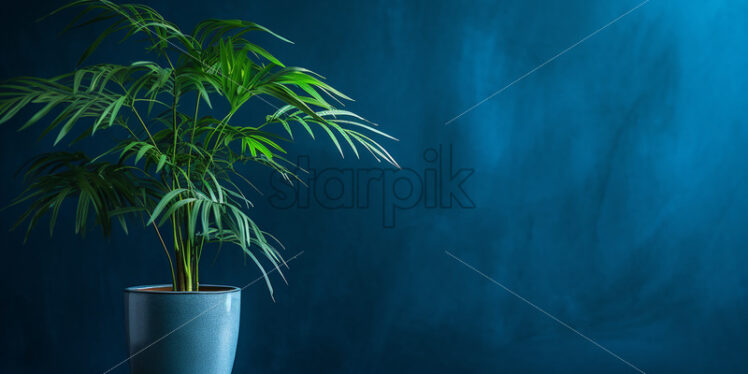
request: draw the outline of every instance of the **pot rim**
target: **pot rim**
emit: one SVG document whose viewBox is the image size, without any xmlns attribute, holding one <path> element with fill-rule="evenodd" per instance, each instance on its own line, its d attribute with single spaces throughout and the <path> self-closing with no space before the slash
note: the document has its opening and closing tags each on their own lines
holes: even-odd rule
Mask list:
<svg viewBox="0 0 748 374">
<path fill-rule="evenodd" d="M 202 287 L 213 287 L 222 288 L 222 290 L 208 291 L 173 291 L 151 290 L 154 288 L 159 288 L 166 287 L 171 288 L 172 284 L 154 284 L 148 285 L 134 286 L 125 288 L 124 292 L 129 293 L 161 294 L 178 295 L 194 295 L 196 294 L 211 295 L 240 292 L 241 288 L 233 286 L 224 285 L 206 284 L 200 286 Z"/>
</svg>

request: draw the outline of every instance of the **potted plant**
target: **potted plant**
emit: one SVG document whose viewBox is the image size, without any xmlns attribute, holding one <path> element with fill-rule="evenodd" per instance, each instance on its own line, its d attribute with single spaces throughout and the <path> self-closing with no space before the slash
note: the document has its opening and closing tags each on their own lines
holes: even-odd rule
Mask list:
<svg viewBox="0 0 748 374">
<path fill-rule="evenodd" d="M 200 284 L 199 265 L 203 248 L 211 243 L 234 244 L 260 268 L 272 298 L 273 289 L 266 268 L 282 273 L 283 259 L 273 236 L 259 228 L 248 212 L 251 204 L 238 184 L 251 182 L 236 169 L 238 164 L 253 163 L 267 166 L 291 182 L 296 177 L 283 154 L 297 132 L 326 135 L 341 154 L 346 146 L 357 156 L 364 150 L 381 160 L 397 165 L 387 151 L 373 139 L 374 135 L 392 138 L 358 115 L 332 105 L 348 98 L 306 68 L 288 67 L 249 38 L 258 32 L 289 41 L 260 25 L 246 21 L 210 19 L 200 22 L 191 33 L 185 33 L 148 6 L 88 0 L 67 4 L 51 14 L 72 8 L 80 10 L 66 29 L 104 23 L 104 30 L 83 53 L 76 70 L 53 78 L 19 77 L 0 84 L 0 125 L 27 112 L 28 116 L 19 129 L 45 123 L 43 134 L 53 133 L 55 146 L 65 141 L 71 144 L 94 137 L 99 145 L 115 139 L 106 151 L 90 156 L 82 152 L 56 151 L 38 155 L 25 167 L 29 188 L 12 202 L 29 206 L 16 225 L 27 222 L 26 237 L 41 217 L 49 214 L 51 235 L 62 203 L 69 199 L 76 200 L 75 233 L 84 233 L 91 220 L 107 234 L 118 224 L 126 233 L 134 221 L 155 232 L 170 264 L 171 285 L 129 287 L 124 294 L 132 373 L 231 373 L 239 330 L 240 288 Z M 102 41 L 117 34 L 124 40 L 139 36 L 150 56 L 124 65 L 110 63 L 81 66 Z M 249 101 L 265 96 L 282 103 L 259 123 L 249 124 L 236 120 L 236 115 Z M 226 111 L 213 110 L 215 100 L 225 100 Z"/>
</svg>

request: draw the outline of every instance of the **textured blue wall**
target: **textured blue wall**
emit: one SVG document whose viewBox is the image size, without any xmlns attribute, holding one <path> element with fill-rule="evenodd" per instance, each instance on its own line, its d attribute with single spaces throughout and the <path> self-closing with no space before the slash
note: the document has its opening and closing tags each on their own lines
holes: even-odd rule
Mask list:
<svg viewBox="0 0 748 374">
<path fill-rule="evenodd" d="M 279 283 L 274 304 L 260 283 L 245 290 L 236 372 L 425 372 L 630 373 L 636 371 L 449 257 L 446 249 L 648 373 L 746 373 L 748 318 L 747 188 L 748 130 L 746 118 L 748 42 L 746 1 L 652 1 L 446 127 L 443 123 L 636 5 L 639 1 L 380 1 L 363 3 L 341 2 L 152 1 L 148 3 L 188 30 L 204 17 L 241 18 L 260 22 L 296 42 L 292 46 L 269 42 L 267 47 L 286 62 L 314 69 L 357 101 L 348 107 L 375 121 L 402 141 L 388 145 L 401 164 L 422 174 L 436 163 L 424 160 L 424 150 L 441 147 L 442 161 L 451 158 L 454 167 L 475 170 L 463 186 L 476 208 L 427 208 L 424 200 L 408 210 L 397 210 L 394 228 L 383 228 L 384 196 L 375 196 L 369 209 L 328 209 L 318 203 L 279 209 L 267 198 L 274 194 L 267 173 L 255 170 L 251 176 L 269 190 L 252 213 L 260 224 L 285 242 L 288 256 L 306 251 L 291 263 L 288 287 Z M 0 282 L 4 287 L 0 321 L 0 373 L 102 372 L 126 357 L 121 290 L 127 286 L 169 281 L 166 261 L 151 230 L 104 238 L 95 232 L 84 239 L 73 236 L 69 208 L 52 241 L 43 227 L 22 247 L 22 232 L 3 234 Z M 26 74 L 49 76 L 71 70 L 92 35 L 90 31 L 58 36 L 63 19 L 37 24 L 34 19 L 55 6 L 55 2 L 22 2 L 0 15 L 3 53 L 0 78 Z M 34 132 L 15 133 L 14 123 L 0 128 L 0 196 L 4 205 L 23 188 L 22 180 L 9 177 L 23 161 L 51 144 L 50 138 L 38 143 Z M 242 286 L 259 275 L 238 253 L 226 250 L 202 266 L 201 280 Z M 377 166 L 371 159 L 341 161 L 329 144 L 303 144 L 312 168 Z M 136 47 L 129 45 L 104 47 L 93 59 L 126 63 L 144 58 Z M 0 227 L 8 228 L 20 210 L 8 209 L 0 217 Z"/>
</svg>

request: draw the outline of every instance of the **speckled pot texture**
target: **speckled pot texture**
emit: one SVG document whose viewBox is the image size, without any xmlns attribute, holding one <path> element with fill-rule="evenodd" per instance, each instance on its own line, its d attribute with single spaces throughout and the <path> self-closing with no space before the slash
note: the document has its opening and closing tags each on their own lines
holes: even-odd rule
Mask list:
<svg viewBox="0 0 748 374">
<path fill-rule="evenodd" d="M 170 285 L 153 285 L 126 288 L 125 293 L 125 308 L 131 374 L 231 374 L 234 362 L 239 329 L 241 292 L 239 288 L 226 286 L 200 285 L 200 292 L 173 292 Z"/>
</svg>

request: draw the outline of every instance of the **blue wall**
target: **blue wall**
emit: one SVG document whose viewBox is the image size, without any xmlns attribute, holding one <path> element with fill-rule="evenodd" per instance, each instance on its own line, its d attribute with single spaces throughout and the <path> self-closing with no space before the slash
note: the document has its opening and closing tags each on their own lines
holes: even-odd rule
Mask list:
<svg viewBox="0 0 748 374">
<path fill-rule="evenodd" d="M 270 201 L 277 194 L 266 171 L 252 170 L 250 176 L 267 190 L 251 213 L 262 226 L 284 240 L 287 257 L 305 251 L 290 264 L 288 287 L 278 280 L 275 304 L 260 283 L 244 291 L 241 333 L 235 373 L 300 372 L 343 373 L 370 372 L 423 372 L 630 373 L 636 371 L 443 253 L 446 249 L 648 373 L 744 373 L 748 316 L 747 188 L 748 130 L 746 118 L 748 4 L 741 1 L 652 1 L 446 127 L 443 123 L 639 3 L 635 1 L 422 1 L 328 2 L 162 1 L 148 3 L 188 30 L 205 17 L 241 18 L 260 22 L 296 42 L 294 46 L 267 41 L 268 48 L 286 62 L 315 70 L 357 101 L 348 107 L 375 121 L 402 141 L 387 144 L 402 165 L 426 177 L 425 169 L 437 169 L 433 148 L 456 169 L 473 170 L 462 187 L 475 208 L 417 201 L 412 208 L 394 210 L 394 227 L 382 227 L 395 191 L 375 192 L 368 209 L 328 209 L 326 201 L 313 201 L 306 207 Z M 24 247 L 20 230 L 3 235 L 0 280 L 4 290 L 0 319 L 0 373 L 102 372 L 126 357 L 121 289 L 133 285 L 169 281 L 166 261 L 151 230 L 104 238 L 96 231 L 83 239 L 72 235 L 72 209 L 66 211 L 52 241 L 42 226 Z M 58 36 L 62 18 L 33 22 L 56 2 L 19 2 L 0 15 L 2 39 L 1 79 L 24 74 L 49 76 L 71 70 L 92 34 L 91 30 Z M 0 198 L 3 206 L 24 187 L 21 179 L 9 177 L 24 160 L 50 146 L 51 138 L 36 142 L 37 130 L 17 133 L 13 122 L 0 128 Z M 237 252 L 224 249 L 216 259 L 207 258 L 200 280 L 243 286 L 259 275 Z M 302 142 L 299 154 L 308 156 L 311 168 L 378 167 L 372 159 L 340 160 L 329 143 Z M 92 60 L 127 63 L 145 58 L 135 45 L 104 46 Z M 0 227 L 8 228 L 21 210 L 13 208 L 2 212 Z M 254 106 L 261 115 L 270 108 Z"/>
</svg>

